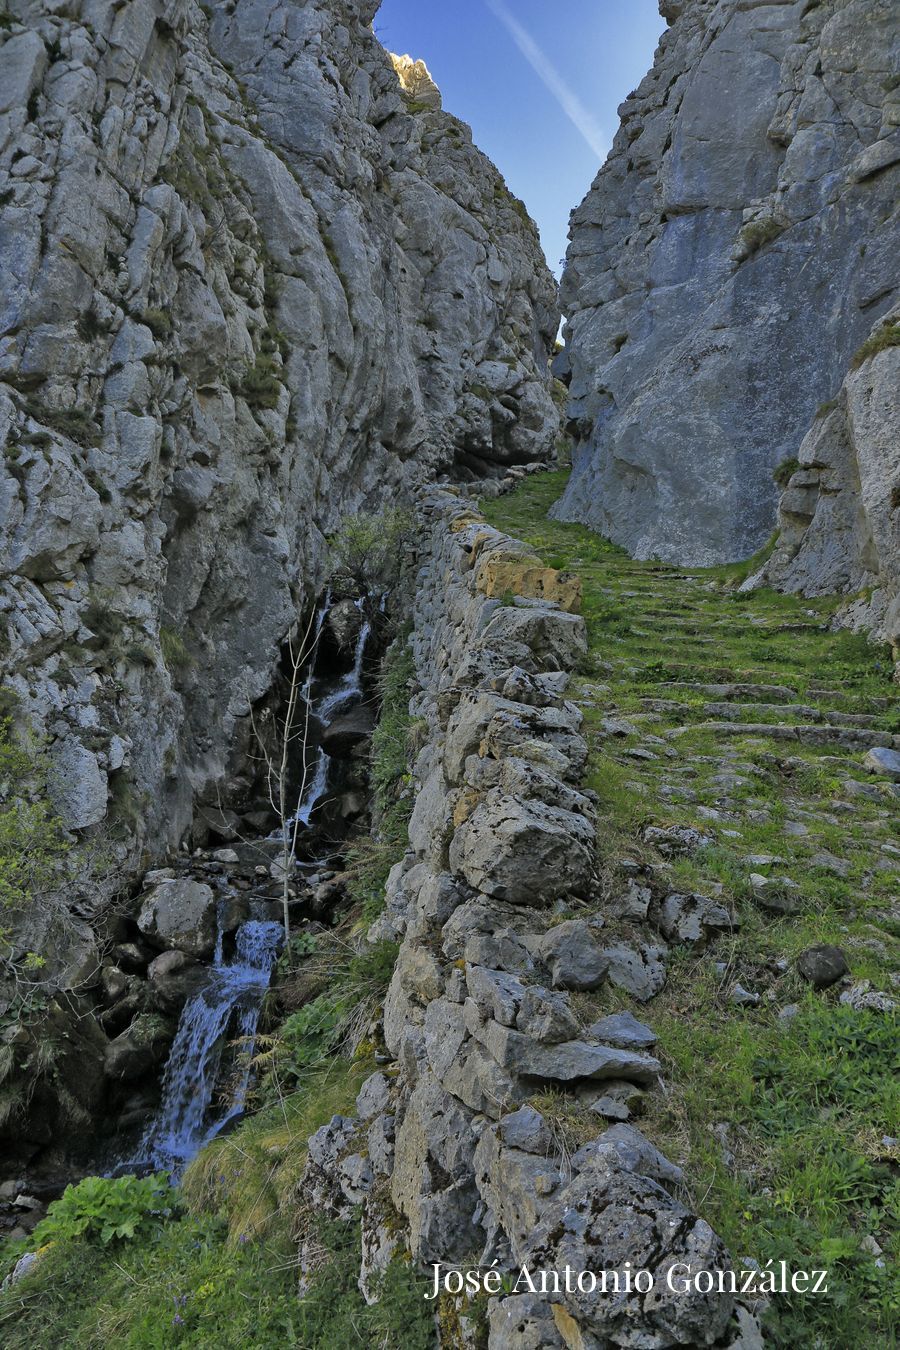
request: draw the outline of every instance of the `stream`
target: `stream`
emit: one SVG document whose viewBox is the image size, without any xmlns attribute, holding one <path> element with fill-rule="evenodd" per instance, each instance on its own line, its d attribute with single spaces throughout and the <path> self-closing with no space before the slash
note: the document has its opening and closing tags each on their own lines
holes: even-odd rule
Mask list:
<svg viewBox="0 0 900 1350">
<path fill-rule="evenodd" d="M 177 1178 L 196 1154 L 243 1113 L 251 1076 L 251 1064 L 262 1005 L 284 937 L 281 923 L 251 917 L 236 930 L 233 953 L 225 957 L 224 904 L 220 900 L 215 954 L 205 984 L 185 1003 L 163 1074 L 160 1105 L 131 1160 L 116 1170 L 168 1170 Z M 333 678 L 317 698 L 312 695 L 319 642 L 330 608 L 330 594 L 317 611 L 312 657 L 303 692 L 317 723 L 324 729 L 339 715 L 351 710 L 363 696 L 363 663 L 373 627 L 364 616 L 355 639 L 352 666 L 346 673 Z M 319 744 L 311 765 L 304 769 L 295 819 L 305 830 L 311 828 L 311 817 L 328 792 L 332 759 Z M 237 1041 L 238 1056 L 226 1056 L 226 1046 Z M 365 599 L 353 602 L 362 614 Z M 222 1102 L 223 1076 L 229 1088 Z"/>
<path fill-rule="evenodd" d="M 221 930 L 208 983 L 186 1003 L 164 1072 L 160 1110 L 143 1138 L 134 1163 L 144 1169 L 169 1170 L 176 1176 L 198 1151 L 243 1111 L 250 1075 L 250 1064 L 262 1003 L 283 936 L 280 923 L 249 920 L 237 930 L 234 957 L 226 963 L 222 955 L 223 940 Z M 240 1041 L 240 1068 L 229 1106 L 220 1114 L 210 1113 L 227 1038 Z"/>
</svg>

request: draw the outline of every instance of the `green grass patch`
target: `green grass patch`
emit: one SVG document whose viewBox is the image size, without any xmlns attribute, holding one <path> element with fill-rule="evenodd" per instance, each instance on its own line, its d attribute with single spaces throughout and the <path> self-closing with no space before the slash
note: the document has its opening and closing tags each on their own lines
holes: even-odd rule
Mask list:
<svg viewBox="0 0 900 1350">
<path fill-rule="evenodd" d="M 895 319 L 886 321 L 875 331 L 857 351 L 851 361 L 851 369 L 857 369 L 868 360 L 883 351 L 900 344 L 900 321 Z"/>
<path fill-rule="evenodd" d="M 399 861 L 408 846 L 408 824 L 414 802 L 413 782 L 410 765 L 416 726 L 409 712 L 411 686 L 415 678 L 415 666 L 407 629 L 393 641 L 384 660 L 380 685 L 381 712 L 372 740 L 370 770 L 373 800 L 373 829 L 371 834 L 352 842 L 348 850 L 347 864 L 350 875 L 348 894 L 361 909 L 365 920 L 371 923 L 383 909 L 385 884 L 391 867 Z"/>
<path fill-rule="evenodd" d="M 170 670 L 184 670 L 189 668 L 194 664 L 194 660 L 187 648 L 181 635 L 172 628 L 165 626 L 161 626 L 159 632 L 160 646 L 165 663 Z"/>
<path fill-rule="evenodd" d="M 85 448 L 97 446 L 101 434 L 92 412 L 85 408 L 55 409 L 29 399 L 26 405 L 26 410 L 29 416 Z"/>
<path fill-rule="evenodd" d="M 492 524 L 525 541 L 550 565 L 578 572 L 583 582 L 592 679 L 573 681 L 569 695 L 582 703 L 590 754 L 585 784 L 597 793 L 601 871 L 617 886 L 616 860 L 626 857 L 655 864 L 658 885 L 716 896 L 738 917 L 741 927 L 701 952 L 672 947 L 666 988 L 648 1005 L 631 1005 L 659 1034 L 667 1091 L 648 1095 L 639 1127 L 685 1169 L 685 1197 L 722 1234 L 736 1258 L 785 1260 L 795 1268 L 830 1267 L 829 1294 L 819 1299 L 778 1296 L 766 1319 L 767 1342 L 779 1348 L 895 1345 L 900 1297 L 896 1281 L 900 1151 L 885 1141 L 899 1133 L 897 1017 L 841 1006 L 836 992 L 812 993 L 796 971 L 796 958 L 809 945 L 833 942 L 846 950 L 854 978 L 891 992 L 890 971 L 896 968 L 895 937 L 886 918 L 898 880 L 878 848 L 892 839 L 895 799 L 852 795 L 845 781 L 873 782 L 861 769 L 862 750 L 779 740 L 766 735 L 765 724 L 791 720 L 789 698 L 748 697 L 746 701 L 788 703 L 785 715 L 733 706 L 739 720 L 764 724 L 754 736 L 712 733 L 703 704 L 723 699 L 671 683 L 744 683 L 782 685 L 826 715 L 832 710 L 864 713 L 868 724 L 889 730 L 896 693 L 889 654 L 860 635 L 827 627 L 840 598 L 807 599 L 764 589 L 740 595 L 735 588 L 763 563 L 776 542 L 745 563 L 679 573 L 664 564 L 636 562 L 588 531 L 546 517 L 566 483 L 563 472 L 537 476 L 482 509 Z M 646 824 L 690 824 L 714 836 L 715 843 L 689 858 L 663 859 L 640 838 Z M 753 871 L 795 881 L 795 912 L 783 917 L 764 910 L 749 878 Z M 558 1123 L 562 1142 L 578 1139 L 579 1113 L 565 1101 L 545 1104 Z M 611 987 L 591 996 L 584 1016 L 620 1009 L 629 1000 Z M 759 1006 L 741 1009 L 729 1000 L 734 980 L 761 995 Z M 634 734 L 613 737 L 602 728 L 609 714 L 632 722 Z M 801 1010 L 790 1025 L 778 1024 L 777 1011 L 790 1003 Z M 731 1160 L 711 1128 L 723 1125 Z M 627 751 L 644 747 L 655 759 L 633 759 Z M 807 834 L 789 833 L 790 822 L 805 823 Z M 766 854 L 779 861 L 751 864 L 748 858 Z"/>
</svg>

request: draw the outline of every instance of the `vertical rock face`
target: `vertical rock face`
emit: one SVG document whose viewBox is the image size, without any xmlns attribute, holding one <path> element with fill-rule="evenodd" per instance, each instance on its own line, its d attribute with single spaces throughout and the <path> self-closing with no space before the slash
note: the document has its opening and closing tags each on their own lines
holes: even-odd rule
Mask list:
<svg viewBox="0 0 900 1350">
<path fill-rule="evenodd" d="M 777 545 L 761 571 L 746 583 L 748 588 L 762 583 L 809 595 L 844 593 L 857 596 L 842 616 L 850 625 L 871 629 L 875 637 L 893 645 L 896 660 L 900 658 L 900 430 L 900 307 L 877 326 L 854 362 L 837 398 L 823 408 L 800 447 L 796 465 L 779 503 Z"/>
<path fill-rule="evenodd" d="M 670 21 L 653 69 L 620 109 L 622 122 L 610 157 L 574 218 L 563 290 L 571 381 L 570 415 L 579 441 L 573 478 L 558 510 L 560 517 L 593 524 L 636 555 L 707 565 L 747 556 L 764 544 L 775 523 L 777 492 L 771 472 L 796 452 L 819 406 L 836 396 L 853 355 L 896 297 L 899 234 L 895 207 L 900 156 L 895 95 L 896 9 L 891 0 L 665 0 L 660 11 Z"/>
<path fill-rule="evenodd" d="M 268 689 L 280 642 L 319 584 L 325 536 L 346 512 L 395 500 L 423 475 L 483 476 L 548 455 L 558 428 L 545 364 L 558 322 L 555 291 L 532 224 L 460 121 L 439 110 L 440 97 L 412 98 L 371 30 L 374 0 L 245 1 L 209 8 L 181 0 L 78 0 L 64 7 L 13 0 L 0 35 L 0 606 L 8 636 L 2 659 L 22 716 L 48 738 L 64 784 L 57 796 L 76 829 L 103 821 L 109 793 L 129 806 L 136 850 L 147 838 L 154 853 L 184 834 L 195 797 L 221 778 L 249 707 Z"/>
</svg>

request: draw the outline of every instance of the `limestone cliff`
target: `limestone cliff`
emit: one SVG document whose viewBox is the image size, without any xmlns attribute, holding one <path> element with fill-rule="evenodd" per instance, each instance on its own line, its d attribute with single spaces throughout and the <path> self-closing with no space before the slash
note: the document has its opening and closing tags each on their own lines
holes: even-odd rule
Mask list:
<svg viewBox="0 0 900 1350">
<path fill-rule="evenodd" d="M 531 222 L 460 121 L 408 93 L 371 29 L 376 0 L 243 1 L 209 7 L 182 0 L 78 0 L 64 7 L 12 0 L 0 30 L 0 538 L 4 676 L 20 719 L 49 743 L 57 803 L 72 830 L 100 829 L 111 815 L 125 828 L 127 858 L 156 857 L 185 837 L 196 801 L 241 768 L 232 756 L 252 704 L 267 693 L 281 642 L 319 588 L 325 537 L 344 513 L 398 498 L 422 475 L 487 476 L 550 454 L 558 427 L 545 365 L 558 323 L 555 290 Z"/>
<path fill-rule="evenodd" d="M 779 505 L 777 544 L 771 557 L 756 576 L 748 579 L 747 588 L 763 583 L 809 595 L 844 593 L 855 597 L 841 616 L 844 623 L 871 630 L 876 638 L 892 645 L 895 659 L 900 659 L 900 447 L 898 433 L 900 374 L 900 310 L 895 310 L 872 334 L 857 355 L 836 399 L 823 407 L 803 441 Z"/>
<path fill-rule="evenodd" d="M 897 296 L 897 199 L 896 7 L 887 0 L 663 0 L 660 10 L 669 23 L 652 70 L 620 108 L 622 122 L 610 157 L 573 219 L 563 293 L 571 389 L 570 416 L 578 441 L 574 475 L 559 508 L 560 517 L 592 524 L 638 556 L 705 565 L 748 556 L 763 545 L 775 525 L 777 494 L 772 470 L 795 456 L 819 406 L 837 396 L 852 357 Z"/>
</svg>

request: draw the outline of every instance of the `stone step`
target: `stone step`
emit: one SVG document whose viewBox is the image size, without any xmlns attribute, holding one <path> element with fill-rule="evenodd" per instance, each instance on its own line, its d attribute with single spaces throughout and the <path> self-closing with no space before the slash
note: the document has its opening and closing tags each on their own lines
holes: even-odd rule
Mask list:
<svg viewBox="0 0 900 1350">
<path fill-rule="evenodd" d="M 642 708 L 651 713 L 666 715 L 695 712 L 703 717 L 731 721 L 743 720 L 749 715 L 766 717 L 770 715 L 782 719 L 794 717 L 808 721 L 837 726 L 854 726 L 871 727 L 872 713 L 844 714 L 831 711 L 826 712 L 814 706 L 793 703 L 783 704 L 740 702 L 709 702 L 699 705 L 688 702 L 642 696 L 639 701 Z"/>
<path fill-rule="evenodd" d="M 827 720 L 834 725 L 849 726 L 868 726 L 871 722 L 872 716 L 877 714 L 882 709 L 872 708 L 865 712 L 850 713 L 831 710 L 826 715 Z"/>
<path fill-rule="evenodd" d="M 680 701 L 642 697 L 639 704 L 650 712 L 663 714 L 687 712 L 691 711 L 694 705 Z"/>
<path fill-rule="evenodd" d="M 779 718 L 797 717 L 812 722 L 822 722 L 825 716 L 821 710 L 815 707 L 801 704 L 745 703 L 710 702 L 702 705 L 702 714 L 709 718 L 739 721 L 750 715 L 761 717 L 772 716 Z"/>
<path fill-rule="evenodd" d="M 671 729 L 664 734 L 671 739 L 690 732 L 707 731 L 724 736 L 758 736 L 776 740 L 797 741 L 804 744 L 817 744 L 867 748 L 883 747 L 900 749 L 900 736 L 892 736 L 880 730 L 869 728 L 845 728 L 826 725 L 789 725 L 774 723 L 752 723 L 709 721 Z"/>
<path fill-rule="evenodd" d="M 898 706 L 898 699 L 855 693 L 850 689 L 843 689 L 837 690 L 832 687 L 826 688 L 811 681 L 807 687 L 808 694 L 815 697 L 821 701 L 852 698 L 864 700 L 868 708 L 873 711 L 888 711 Z"/>
<path fill-rule="evenodd" d="M 773 700 L 790 701 L 797 697 L 796 691 L 790 686 L 748 683 L 699 683 L 683 681 L 660 681 L 660 689 L 677 689 L 704 694 L 712 698 L 724 700 L 752 700 L 757 698 L 767 701 Z"/>
<path fill-rule="evenodd" d="M 644 610 L 637 617 L 656 633 L 667 634 L 676 631 L 682 636 L 688 636 L 715 631 L 721 635 L 737 637 L 745 636 L 747 629 L 746 624 L 732 617 L 722 618 L 708 618 L 693 611 L 690 617 L 682 618 L 671 615 L 650 615 Z"/>
<path fill-rule="evenodd" d="M 826 623 L 807 622 L 801 621 L 784 623 L 755 620 L 750 620 L 749 626 L 756 631 L 767 632 L 800 633 L 804 632 L 819 633 L 830 631 L 830 625 Z"/>
</svg>

